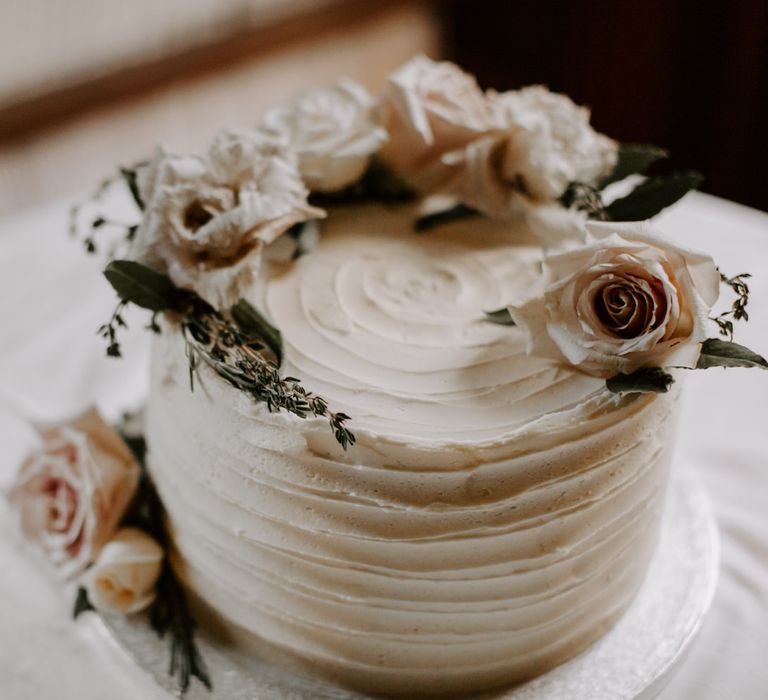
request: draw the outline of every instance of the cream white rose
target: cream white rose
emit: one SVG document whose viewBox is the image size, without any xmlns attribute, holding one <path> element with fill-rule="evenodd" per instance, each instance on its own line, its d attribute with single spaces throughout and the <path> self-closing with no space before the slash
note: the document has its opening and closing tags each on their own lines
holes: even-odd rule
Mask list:
<svg viewBox="0 0 768 700">
<path fill-rule="evenodd" d="M 589 223 L 587 244 L 577 249 L 548 256 L 544 260 L 541 290 L 509 307 L 513 319 L 527 336 L 527 350 L 531 354 L 570 364 L 589 374 L 602 377 L 631 372 L 646 366 L 671 366 L 694 367 L 700 352 L 700 344 L 707 336 L 709 310 L 718 297 L 720 279 L 717 269 L 709 256 L 680 248 L 670 244 L 646 223 Z"/>
<path fill-rule="evenodd" d="M 92 562 L 116 528 L 136 490 L 140 470 L 130 451 L 118 434 L 107 425 L 95 410 L 91 410 L 75 419 L 41 431 L 42 446 L 24 462 L 9 493 L 9 500 L 18 508 L 22 531 L 27 538 L 37 544 L 66 579 L 76 575 Z"/>
<path fill-rule="evenodd" d="M 365 88 L 352 80 L 342 80 L 331 87 L 305 91 L 286 103 L 269 108 L 262 116 L 261 127 L 266 131 L 286 138 L 298 155 L 300 175 L 311 190 L 327 192 L 338 191 L 358 181 L 366 169 L 372 156 L 387 139 L 387 133 L 375 117 L 373 100 Z"/>
<path fill-rule="evenodd" d="M 130 614 L 138 612 L 146 608 L 155 599 L 155 587 L 161 572 L 163 557 L 163 549 L 154 539 L 138 528 L 127 527 L 119 530 L 115 535 L 104 547 L 94 565 L 85 572 L 82 582 L 86 590 L 89 602 L 100 612 Z"/>
<path fill-rule="evenodd" d="M 413 186 L 425 192 L 434 191 L 442 187 L 453 170 L 441 161 L 444 154 L 461 148 L 494 126 L 492 107 L 474 78 L 449 62 L 435 62 L 423 56 L 417 56 L 403 66 L 390 77 L 388 85 L 380 99 L 381 118 L 389 133 L 389 140 L 380 153 L 382 160 L 398 175 Z"/>
<path fill-rule="evenodd" d="M 591 128 L 589 110 L 576 105 L 567 96 L 550 92 L 541 85 L 501 94 L 490 93 L 496 128 L 459 150 L 446 154 L 442 161 L 454 169 L 450 190 L 465 203 L 495 218 L 508 218 L 524 212 L 534 205 L 558 200 L 572 181 L 595 185 L 613 169 L 617 158 L 617 143 Z"/>
<path fill-rule="evenodd" d="M 260 264 L 262 248 L 298 222 L 324 216 L 324 212 L 307 204 L 307 191 L 298 172 L 296 157 L 282 141 L 256 132 L 224 131 L 216 138 L 205 156 L 175 156 L 161 152 L 137 174 L 138 187 L 146 206 L 144 219 L 136 233 L 130 257 L 167 273 L 177 286 L 194 290 L 214 306 L 221 307 L 235 303 L 252 283 Z"/>
</svg>

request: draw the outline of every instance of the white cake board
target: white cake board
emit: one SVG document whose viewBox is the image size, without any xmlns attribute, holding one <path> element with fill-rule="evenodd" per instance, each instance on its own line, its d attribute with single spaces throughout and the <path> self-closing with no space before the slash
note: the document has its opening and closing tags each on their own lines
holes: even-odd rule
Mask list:
<svg viewBox="0 0 768 700">
<path fill-rule="evenodd" d="M 647 578 L 637 598 L 613 629 L 577 657 L 524 684 L 479 695 L 484 700 L 646 700 L 656 696 L 668 681 L 698 631 L 714 595 L 719 567 L 719 538 L 709 499 L 693 469 L 676 467 L 670 486 L 660 544 L 651 564 Z M 299 676 L 218 644 L 202 630 L 198 637 L 200 650 L 210 672 L 214 688 L 211 693 L 195 680 L 185 697 L 189 700 L 359 700 L 370 697 Z M 174 696 L 175 683 L 167 674 L 169 653 L 167 640 L 159 640 L 144 621 L 118 617 L 105 619 L 99 628 L 111 640 L 116 653 L 127 654 L 161 686 Z"/>
</svg>

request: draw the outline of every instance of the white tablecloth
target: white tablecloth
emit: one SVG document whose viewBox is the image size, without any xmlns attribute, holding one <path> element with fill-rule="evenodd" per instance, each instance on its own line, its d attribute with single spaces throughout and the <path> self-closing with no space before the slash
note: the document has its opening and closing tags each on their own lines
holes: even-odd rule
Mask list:
<svg viewBox="0 0 768 700">
<path fill-rule="evenodd" d="M 108 360 L 94 330 L 110 316 L 115 300 L 99 272 L 102 263 L 85 255 L 66 235 L 67 204 L 60 203 L 0 222 L 0 487 L 9 481 L 30 437 L 17 413 L 39 420 L 56 419 L 95 403 L 112 419 L 139 403 L 147 389 L 147 333 L 133 332 L 125 339 L 123 361 Z M 768 372 L 742 369 L 691 372 L 686 381 L 685 404 L 678 449 L 680 459 L 696 464 L 713 498 L 722 538 L 721 576 L 714 604 L 689 654 L 660 698 L 664 700 L 766 700 L 768 696 Z M 89 615 L 74 623 L 70 619 L 71 593 L 52 580 L 44 564 L 31 556 L 15 532 L 10 512 L 0 501 L 0 699 L 150 700 L 159 696 L 145 676 L 101 640 Z M 711 252 L 725 273 L 753 272 L 749 324 L 739 324 L 736 340 L 768 355 L 768 215 L 702 194 L 693 194 L 659 218 L 659 224 L 674 240 Z M 141 314 L 128 315 L 132 330 L 146 323 Z"/>
</svg>

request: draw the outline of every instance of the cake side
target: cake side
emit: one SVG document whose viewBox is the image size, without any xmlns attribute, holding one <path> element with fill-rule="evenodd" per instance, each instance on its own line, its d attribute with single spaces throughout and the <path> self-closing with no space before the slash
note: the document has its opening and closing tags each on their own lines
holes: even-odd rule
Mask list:
<svg viewBox="0 0 768 700">
<path fill-rule="evenodd" d="M 677 394 L 618 396 L 607 391 L 600 380 L 527 357 L 519 333 L 481 321 L 483 309 L 531 281 L 531 258 L 525 255 L 525 232 L 498 226 L 477 227 L 474 239 L 459 225 L 419 240 L 403 225 L 408 213 L 355 211 L 331 224 L 318 250 L 288 271 L 276 269 L 256 295 L 284 332 L 287 370 L 355 416 L 356 446 L 344 453 L 321 424 L 267 412 L 203 369 L 190 396 L 183 340 L 170 329 L 155 342 L 147 434 L 151 470 L 167 510 L 176 548 L 175 567 L 186 585 L 226 619 L 293 659 L 314 673 L 365 691 L 415 695 L 477 690 L 530 677 L 579 652 L 608 628 L 635 596 L 655 544 L 670 456 Z M 391 275 L 386 260 L 402 261 Z"/>
</svg>

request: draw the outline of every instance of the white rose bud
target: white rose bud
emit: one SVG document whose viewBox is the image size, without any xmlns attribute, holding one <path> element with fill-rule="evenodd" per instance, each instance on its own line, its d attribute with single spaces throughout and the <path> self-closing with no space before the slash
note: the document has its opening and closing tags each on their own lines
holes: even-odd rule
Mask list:
<svg viewBox="0 0 768 700">
<path fill-rule="evenodd" d="M 490 103 L 474 78 L 450 62 L 436 62 L 423 56 L 417 56 L 396 71 L 389 79 L 389 83 L 380 100 L 381 118 L 389 133 L 389 140 L 380 153 L 382 160 L 405 181 L 424 192 L 435 191 L 443 187 L 452 170 L 443 163 L 442 158 L 445 153 L 461 148 L 494 126 Z"/>
<path fill-rule="evenodd" d="M 84 573 L 83 582 L 90 602 L 99 612 L 130 614 L 140 611 L 147 607 L 155 598 L 155 586 L 160 575 L 163 557 L 163 550 L 155 540 L 141 530 L 133 527 L 127 527 L 119 530 L 113 538 L 106 544 L 96 562 Z"/>
<path fill-rule="evenodd" d="M 508 307 L 516 325 L 527 335 L 527 349 L 530 354 L 570 364 L 593 376 L 610 377 L 620 373 L 630 373 L 642 367 L 682 366 L 695 367 L 700 351 L 700 343 L 707 338 L 709 312 L 719 293 L 719 274 L 710 256 L 673 246 L 644 223 L 592 223 L 585 225 L 589 236 L 585 246 L 545 257 L 540 290 Z"/>
<path fill-rule="evenodd" d="M 372 156 L 387 139 L 387 132 L 377 121 L 374 114 L 374 101 L 363 86 L 345 78 L 332 87 L 304 91 L 286 103 L 269 108 L 262 116 L 261 127 L 272 134 L 285 137 L 299 159 L 299 171 L 307 186 L 314 191 L 332 192 L 340 190 L 358 181 L 366 169 Z"/>
</svg>

